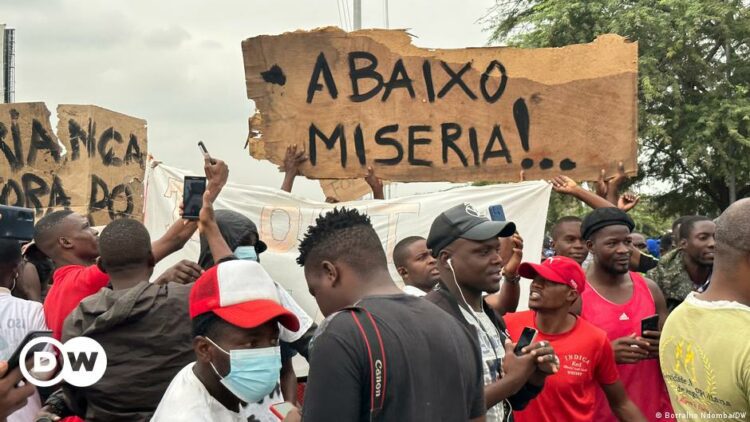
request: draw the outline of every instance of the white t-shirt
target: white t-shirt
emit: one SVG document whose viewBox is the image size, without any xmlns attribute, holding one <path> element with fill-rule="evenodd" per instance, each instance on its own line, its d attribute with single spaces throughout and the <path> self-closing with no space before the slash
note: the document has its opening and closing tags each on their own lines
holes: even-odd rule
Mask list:
<svg viewBox="0 0 750 422">
<path fill-rule="evenodd" d="M 18 346 L 29 332 L 48 330 L 45 321 L 42 303 L 20 299 L 12 296 L 9 289 L 0 287 L 0 360 L 8 360 Z M 28 400 L 26 406 L 10 415 L 7 420 L 11 422 L 24 422 L 34 420 L 37 412 L 41 407 L 41 401 L 39 395 L 36 391 Z"/>
<path fill-rule="evenodd" d="M 404 293 L 414 296 L 418 297 L 422 297 L 426 295 L 428 293 L 426 293 L 422 290 L 410 285 L 405 285 L 402 289 Z"/>
<path fill-rule="evenodd" d="M 167 389 L 152 418 L 152 422 L 164 422 L 172 421 L 176 422 L 191 421 L 220 422 L 247 422 L 247 416 L 243 416 L 240 409 L 236 412 L 230 411 L 212 396 L 193 372 L 194 362 L 184 367 L 174 378 Z"/>
</svg>

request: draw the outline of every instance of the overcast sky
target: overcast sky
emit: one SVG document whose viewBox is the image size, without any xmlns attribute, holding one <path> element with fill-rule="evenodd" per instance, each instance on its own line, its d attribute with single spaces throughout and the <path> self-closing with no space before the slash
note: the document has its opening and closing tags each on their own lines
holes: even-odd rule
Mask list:
<svg viewBox="0 0 750 422">
<path fill-rule="evenodd" d="M 198 140 L 204 140 L 212 154 L 229 162 L 233 182 L 279 187 L 282 179 L 275 166 L 251 158 L 243 148 L 247 133 L 247 119 L 253 109 L 252 103 L 246 96 L 241 41 L 252 36 L 328 26 L 341 26 L 340 0 L 212 0 L 155 1 L 151 0 L 3 0 L 1 21 L 16 29 L 16 102 L 45 101 L 54 116 L 57 103 L 94 104 L 148 120 L 149 150 L 155 157 L 171 165 L 199 171 L 202 161 L 196 145 Z M 488 34 L 477 21 L 487 13 L 495 0 L 475 0 L 459 2 L 452 0 L 390 0 L 390 28 L 409 28 L 417 47 L 456 48 L 486 45 Z M 363 28 L 385 27 L 383 0 L 363 0 Z M 318 183 L 299 179 L 293 192 L 313 198 L 323 198 Z"/>
</svg>

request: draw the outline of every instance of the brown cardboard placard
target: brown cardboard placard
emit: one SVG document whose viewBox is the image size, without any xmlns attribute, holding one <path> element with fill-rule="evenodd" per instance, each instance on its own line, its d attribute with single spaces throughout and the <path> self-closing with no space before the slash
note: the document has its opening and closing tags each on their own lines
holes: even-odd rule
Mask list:
<svg viewBox="0 0 750 422">
<path fill-rule="evenodd" d="M 549 178 L 561 173 L 580 180 L 595 180 L 602 168 L 613 173 L 621 160 L 628 174 L 636 173 L 637 140 L 637 44 L 616 35 L 601 35 L 593 43 L 543 49 L 523 49 L 499 47 L 448 50 L 415 48 L 405 30 L 366 30 L 348 33 L 334 27 L 246 39 L 242 44 L 248 97 L 255 101 L 259 116 L 252 120 L 248 142 L 251 155 L 280 164 L 288 144 L 299 144 L 311 157 L 299 170 L 309 178 L 340 179 L 364 177 L 370 164 L 379 176 L 392 181 L 516 181 L 519 170 L 525 169 L 528 179 Z"/>
</svg>

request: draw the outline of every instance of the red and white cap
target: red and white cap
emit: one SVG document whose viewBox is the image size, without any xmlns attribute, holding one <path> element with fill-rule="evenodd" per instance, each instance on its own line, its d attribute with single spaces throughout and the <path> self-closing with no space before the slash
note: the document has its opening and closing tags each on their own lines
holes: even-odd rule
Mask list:
<svg viewBox="0 0 750 422">
<path fill-rule="evenodd" d="M 522 263 L 519 267 L 518 274 L 525 278 L 534 279 L 537 275 L 552 282 L 566 285 L 578 291 L 579 295 L 586 289 L 586 276 L 581 266 L 571 258 L 559 256 L 555 256 L 547 259 L 540 264 L 526 263 Z"/>
<path fill-rule="evenodd" d="M 191 319 L 207 312 L 213 312 L 222 319 L 231 324 L 243 328 L 254 328 L 277 318 L 280 324 L 291 331 L 297 331 L 299 327 L 299 320 L 294 314 L 281 306 L 277 288 L 270 276 L 257 262 L 246 260 L 232 260 L 214 266 L 202 274 L 196 281 L 190 293 L 189 302 L 189 311 Z"/>
</svg>

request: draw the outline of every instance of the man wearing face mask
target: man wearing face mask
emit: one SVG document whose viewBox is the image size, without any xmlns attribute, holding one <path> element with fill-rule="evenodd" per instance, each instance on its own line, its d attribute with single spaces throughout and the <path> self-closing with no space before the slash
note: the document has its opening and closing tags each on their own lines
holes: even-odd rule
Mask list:
<svg viewBox="0 0 750 422">
<path fill-rule="evenodd" d="M 280 375 L 280 389 L 274 389 L 271 395 L 259 403 L 252 403 L 247 408 L 253 416 L 260 421 L 272 421 L 277 418 L 268 411 L 268 405 L 286 400 L 292 402 L 296 401 L 297 387 L 297 381 L 292 362 L 293 357 L 298 351 L 306 360 L 308 356 L 309 341 L 317 327 L 301 307 L 283 287 L 275 283 L 282 306 L 294 313 L 299 321 L 300 329 L 294 332 L 281 328 L 279 336 L 280 341 L 282 364 Z M 222 237 L 233 254 L 219 262 L 235 259 L 260 262 L 260 254 L 267 250 L 267 246 L 259 237 L 257 227 L 250 219 L 236 211 L 223 209 L 215 212 L 218 229 Z M 200 244 L 199 264 L 205 271 L 216 263 L 207 236 L 201 234 Z"/>
<path fill-rule="evenodd" d="M 299 322 L 296 316 L 281 305 L 276 284 L 258 263 L 245 260 L 232 260 L 212 267 L 197 280 L 190 294 L 189 310 L 193 325 L 193 347 L 197 360 L 181 370 L 170 384 L 152 420 L 157 422 L 178 421 L 244 422 L 248 420 L 247 404 L 264 400 L 278 385 L 278 375 L 281 368 L 281 357 L 278 342 L 280 325 L 291 331 L 299 330 Z"/>
<path fill-rule="evenodd" d="M 503 262 L 500 256 L 500 242 L 498 238 L 512 236 L 516 230 L 514 222 L 492 221 L 482 216 L 469 204 L 461 204 L 447 210 L 438 216 L 433 223 L 426 243 L 436 258 L 441 277 L 437 290 L 428 294 L 426 298 L 454 317 L 476 335 L 480 343 L 483 363 L 485 403 L 487 410 L 487 421 L 496 422 L 511 420 L 512 409 L 523 409 L 542 389 L 546 376 L 557 371 L 559 362 L 548 342 L 538 342 L 525 347 L 521 356 L 516 356 L 504 323 L 484 301 L 482 294 L 499 292 Z"/>
</svg>

